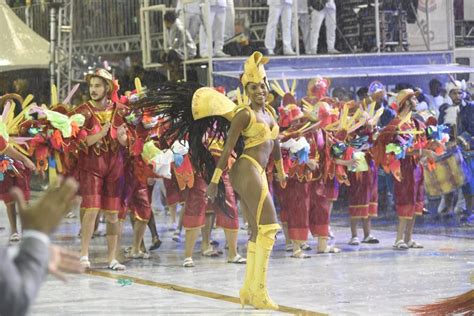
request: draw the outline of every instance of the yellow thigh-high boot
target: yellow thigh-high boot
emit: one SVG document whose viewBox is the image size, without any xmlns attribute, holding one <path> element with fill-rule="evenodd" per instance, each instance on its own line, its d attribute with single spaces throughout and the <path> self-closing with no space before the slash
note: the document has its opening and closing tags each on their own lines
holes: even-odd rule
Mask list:
<svg viewBox="0 0 474 316">
<path fill-rule="evenodd" d="M 274 223 L 276 224 L 260 225 L 258 227 L 258 233 L 256 241 L 254 281 L 252 288 L 252 305 L 258 309 L 268 309 L 277 310 L 279 306 L 273 302 L 269 296 L 266 285 L 268 264 L 270 256 L 275 240 L 275 236 L 281 225 Z"/>
<path fill-rule="evenodd" d="M 256 246 L 255 242 L 249 241 L 247 246 L 246 269 L 246 273 L 244 283 L 239 293 L 242 308 L 247 304 L 251 304 L 251 285 L 254 279 L 255 261 L 255 250 Z"/>
</svg>

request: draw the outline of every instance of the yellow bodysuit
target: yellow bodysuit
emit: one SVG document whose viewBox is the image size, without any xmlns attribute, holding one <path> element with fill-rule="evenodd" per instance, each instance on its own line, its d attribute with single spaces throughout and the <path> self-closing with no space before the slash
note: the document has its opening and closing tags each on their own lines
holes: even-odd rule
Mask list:
<svg viewBox="0 0 474 316">
<path fill-rule="evenodd" d="M 244 138 L 245 149 L 257 146 L 269 140 L 274 140 L 278 137 L 279 131 L 279 126 L 275 123 L 272 129 L 264 122 L 257 122 L 255 113 L 249 106 L 243 106 L 236 109 L 236 112 L 239 112 L 240 110 L 247 109 L 250 115 L 250 121 L 247 127 L 241 133 Z M 275 110 L 268 105 L 266 105 L 265 108 L 271 115 L 275 119 L 276 115 Z"/>
<path fill-rule="evenodd" d="M 241 133 L 244 138 L 244 149 L 255 147 L 269 140 L 276 140 L 279 134 L 279 126 L 275 123 L 271 129 L 265 122 L 257 122 L 255 113 L 249 106 L 243 106 L 236 109 L 237 112 L 246 108 L 250 114 L 250 121 L 248 125 Z M 247 159 L 254 165 L 260 175 L 261 179 L 262 188 L 256 214 L 257 225 L 259 224 L 264 201 L 269 191 L 265 170 L 254 158 L 246 154 L 242 154 L 238 159 Z M 266 104 L 265 109 L 271 114 L 273 118 L 276 118 L 276 114 L 273 108 Z"/>
</svg>

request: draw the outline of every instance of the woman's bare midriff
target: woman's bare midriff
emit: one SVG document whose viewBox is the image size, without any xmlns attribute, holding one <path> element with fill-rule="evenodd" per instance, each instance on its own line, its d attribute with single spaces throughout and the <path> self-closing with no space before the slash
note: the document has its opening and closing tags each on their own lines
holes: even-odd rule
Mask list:
<svg viewBox="0 0 474 316">
<path fill-rule="evenodd" d="M 272 154 L 273 146 L 273 140 L 269 140 L 257 146 L 244 150 L 243 154 L 247 155 L 255 159 L 260 165 L 264 170 L 268 163 L 270 155 Z M 231 183 L 236 191 L 240 194 L 241 184 L 246 181 L 240 181 L 239 180 L 240 177 L 245 177 L 245 174 L 248 174 L 248 170 L 249 166 L 255 168 L 253 164 L 249 161 L 245 161 L 248 159 L 238 159 L 233 165 L 230 171 L 230 177 Z M 244 179 L 240 179 L 241 180 L 246 180 Z"/>
</svg>

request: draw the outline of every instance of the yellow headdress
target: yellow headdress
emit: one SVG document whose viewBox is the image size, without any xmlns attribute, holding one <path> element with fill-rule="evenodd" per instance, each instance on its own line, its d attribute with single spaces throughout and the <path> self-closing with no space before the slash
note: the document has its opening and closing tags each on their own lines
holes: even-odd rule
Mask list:
<svg viewBox="0 0 474 316">
<path fill-rule="evenodd" d="M 244 88 L 249 82 L 258 83 L 263 82 L 261 81 L 266 81 L 266 74 L 265 70 L 264 65 L 268 63 L 269 59 L 263 56 L 263 54 L 257 51 L 248 58 L 244 64 L 244 72 L 241 78 L 241 82 Z"/>
<path fill-rule="evenodd" d="M 225 118 L 230 121 L 234 114 L 234 110 L 236 106 L 232 101 L 223 94 L 219 92 L 212 88 L 206 87 L 202 87 L 197 90 L 194 94 L 192 100 L 192 112 L 194 120 L 202 119 L 202 118 L 216 115 L 221 116 Z"/>
</svg>

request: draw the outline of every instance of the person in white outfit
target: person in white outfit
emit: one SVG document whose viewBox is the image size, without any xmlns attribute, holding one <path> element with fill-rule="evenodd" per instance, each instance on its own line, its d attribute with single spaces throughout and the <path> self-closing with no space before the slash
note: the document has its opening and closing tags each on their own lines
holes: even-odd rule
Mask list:
<svg viewBox="0 0 474 316">
<path fill-rule="evenodd" d="M 224 39 L 225 41 L 235 36 L 235 17 L 234 0 L 227 0 L 226 13 L 225 28 L 224 35 Z"/>
<path fill-rule="evenodd" d="M 317 54 L 320 29 L 323 21 L 325 21 L 328 52 L 330 54 L 340 53 L 335 49 L 336 29 L 336 6 L 334 0 L 310 0 L 310 4 L 312 8 L 311 17 L 311 48 L 309 52 L 311 54 Z"/>
<path fill-rule="evenodd" d="M 267 24 L 266 28 L 265 39 L 265 46 L 268 51 L 268 55 L 274 55 L 274 51 L 276 42 L 277 27 L 281 16 L 282 33 L 283 43 L 283 55 L 293 55 L 295 54 L 292 47 L 291 40 L 291 31 L 292 9 L 292 4 L 293 0 L 266 0 L 269 7 L 269 15 Z"/>
<path fill-rule="evenodd" d="M 230 56 L 223 52 L 224 40 L 224 32 L 226 20 L 226 14 L 227 0 L 209 0 L 210 10 L 210 16 L 208 16 L 208 11 L 205 4 L 205 1 L 201 1 L 201 7 L 203 19 L 203 23 L 200 28 L 199 37 L 200 51 L 200 56 L 206 58 L 211 51 L 214 57 L 226 57 Z M 214 47 L 209 49 L 208 48 L 208 35 L 211 31 L 207 29 L 208 23 L 207 22 L 209 17 Z"/>
<path fill-rule="evenodd" d="M 177 0 L 176 12 L 180 20 L 185 22 L 185 28 L 189 33 L 194 42 L 197 42 L 199 38 L 198 38 L 200 27 L 202 23 L 201 9 L 200 4 L 200 0 L 195 1 L 187 4 L 183 6 L 183 0 Z M 185 16 L 185 20 L 183 17 L 183 12 Z"/>
<path fill-rule="evenodd" d="M 308 9 L 308 0 L 297 0 L 298 25 L 302 33 L 305 53 L 308 54 L 311 48 L 310 45 L 311 36 L 310 31 L 311 24 L 310 23 L 310 17 Z M 299 34 L 294 34 L 293 37 L 295 39 L 299 38 Z M 293 26 L 291 30 L 294 30 Z M 293 45 L 297 45 L 294 42 Z"/>
</svg>

